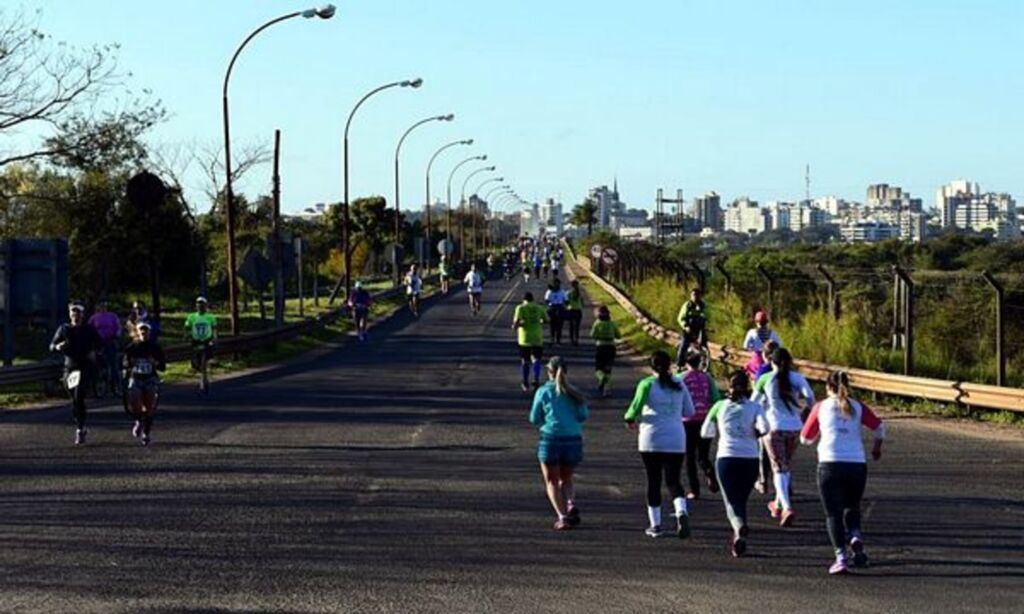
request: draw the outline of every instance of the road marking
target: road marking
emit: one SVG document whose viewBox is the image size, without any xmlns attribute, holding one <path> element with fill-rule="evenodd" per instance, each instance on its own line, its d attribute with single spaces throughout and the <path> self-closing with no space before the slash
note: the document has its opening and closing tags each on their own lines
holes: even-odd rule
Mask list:
<svg viewBox="0 0 1024 614">
<path fill-rule="evenodd" d="M 502 298 L 492 315 L 485 324 L 485 330 L 490 327 L 502 312 L 504 308 L 508 303 L 508 300 L 512 294 L 517 288 L 520 282 L 519 278 L 516 278 L 512 286 Z"/>
</svg>

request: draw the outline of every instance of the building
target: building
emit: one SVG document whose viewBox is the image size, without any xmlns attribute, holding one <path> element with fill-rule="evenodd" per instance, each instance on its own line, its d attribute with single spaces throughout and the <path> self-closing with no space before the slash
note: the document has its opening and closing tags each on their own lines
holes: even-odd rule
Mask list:
<svg viewBox="0 0 1024 614">
<path fill-rule="evenodd" d="M 700 229 L 709 228 L 714 231 L 718 231 L 722 230 L 724 223 L 723 214 L 721 206 L 721 198 L 716 192 L 712 191 L 701 197 L 694 198 L 693 217 L 697 220 L 697 225 Z"/>
<path fill-rule="evenodd" d="M 625 206 L 620 200 L 616 179 L 613 189 L 609 190 L 607 186 L 601 186 L 590 190 L 589 197 L 597 206 L 597 227 L 608 227 L 610 224 L 611 216 L 624 210 Z"/>
<path fill-rule="evenodd" d="M 832 220 L 843 218 L 851 207 L 851 203 L 834 196 L 819 198 L 814 200 L 814 206 L 826 212 Z"/>
<path fill-rule="evenodd" d="M 989 192 L 983 193 L 978 183 L 964 180 L 959 180 L 938 188 L 936 206 L 940 216 L 940 222 L 944 228 L 953 228 L 970 231 L 991 233 L 996 239 L 1007 240 L 1020 238 L 1021 230 L 1015 201 L 1009 194 Z"/>
<path fill-rule="evenodd" d="M 540 237 L 542 229 L 542 225 L 540 212 L 538 204 L 534 203 L 525 205 L 520 215 L 520 236 Z"/>
<path fill-rule="evenodd" d="M 943 228 L 955 227 L 956 208 L 962 203 L 970 200 L 970 198 L 982 194 L 978 183 L 965 180 L 957 180 L 938 188 L 936 198 L 936 210 L 939 214 L 940 224 Z"/>
<path fill-rule="evenodd" d="M 768 211 L 759 207 L 758 202 L 745 197 L 736 200 L 725 209 L 724 216 L 724 230 L 745 234 L 755 234 L 771 229 L 771 221 Z"/>
<path fill-rule="evenodd" d="M 900 228 L 894 225 L 877 221 L 865 221 L 844 225 L 840 229 L 841 235 L 844 241 L 851 242 L 877 242 L 897 238 L 900 236 Z"/>
<path fill-rule="evenodd" d="M 548 231 L 555 232 L 557 236 L 562 236 L 564 229 L 564 222 L 563 205 L 551 198 L 547 198 L 539 207 L 540 224 L 543 224 Z"/>
</svg>

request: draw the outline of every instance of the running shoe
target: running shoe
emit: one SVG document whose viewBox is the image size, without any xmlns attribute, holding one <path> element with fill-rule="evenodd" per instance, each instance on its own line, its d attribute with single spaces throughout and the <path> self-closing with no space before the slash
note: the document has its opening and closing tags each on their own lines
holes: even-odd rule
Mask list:
<svg viewBox="0 0 1024 614">
<path fill-rule="evenodd" d="M 771 518 L 778 520 L 781 516 L 781 512 L 775 501 L 768 501 L 767 507 L 770 514 Z"/>
<path fill-rule="evenodd" d="M 746 538 L 742 536 L 738 536 L 733 539 L 731 549 L 731 553 L 734 558 L 740 558 L 746 553 L 747 547 Z"/>
<path fill-rule="evenodd" d="M 686 498 L 689 500 L 698 500 L 700 496 L 698 492 L 692 491 L 686 494 Z"/>
<path fill-rule="evenodd" d="M 563 518 L 559 518 L 553 525 L 554 530 L 558 531 L 562 531 L 569 530 L 572 528 L 568 520 Z"/>
<path fill-rule="evenodd" d="M 567 510 L 566 520 L 569 524 L 569 525 L 574 527 L 579 525 L 581 521 L 579 509 L 574 506 L 569 506 Z"/>
<path fill-rule="evenodd" d="M 520 385 L 523 392 L 529 392 L 530 390 L 530 388 L 528 384 L 524 383 Z"/>
<path fill-rule="evenodd" d="M 712 471 L 706 471 L 706 483 L 710 492 L 715 493 L 719 493 L 719 485 L 715 475 Z"/>
<path fill-rule="evenodd" d="M 151 443 L 151 438 L 149 434 L 143 434 L 140 441 L 143 446 L 147 446 Z"/>
<path fill-rule="evenodd" d="M 835 575 L 846 574 L 849 570 L 849 566 L 845 556 L 838 556 L 835 562 L 829 567 L 829 575 Z"/>
<path fill-rule="evenodd" d="M 767 488 L 765 482 L 761 480 L 757 480 L 759 481 L 755 482 L 754 488 L 757 492 L 762 494 L 766 493 Z"/>
<path fill-rule="evenodd" d="M 781 514 L 780 526 L 789 528 L 793 523 L 795 519 L 795 512 L 791 509 L 784 509 Z"/>
<path fill-rule="evenodd" d="M 139 438 L 142 434 L 142 426 L 141 421 L 136 420 L 132 430 L 132 434 L 134 438 Z"/>
<path fill-rule="evenodd" d="M 652 538 L 658 538 L 662 536 L 662 530 L 660 526 L 652 526 L 645 529 L 645 535 Z"/>
<path fill-rule="evenodd" d="M 682 513 L 677 518 L 677 537 L 680 539 L 689 539 L 691 535 L 691 530 L 689 518 L 687 513 Z"/>
<path fill-rule="evenodd" d="M 850 542 L 850 547 L 853 553 L 853 566 L 860 568 L 867 567 L 869 563 L 868 557 L 864 549 L 863 541 L 858 537 L 853 537 Z"/>
<path fill-rule="evenodd" d="M 87 433 L 87 429 L 83 428 L 81 429 L 76 429 L 75 445 L 84 445 L 86 442 Z"/>
</svg>

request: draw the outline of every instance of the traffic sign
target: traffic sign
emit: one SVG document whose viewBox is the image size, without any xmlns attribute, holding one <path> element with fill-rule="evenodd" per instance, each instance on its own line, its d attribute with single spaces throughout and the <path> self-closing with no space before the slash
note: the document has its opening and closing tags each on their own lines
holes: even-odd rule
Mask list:
<svg viewBox="0 0 1024 614">
<path fill-rule="evenodd" d="M 444 255 L 451 255 L 454 251 L 455 246 L 453 242 L 445 239 L 438 243 L 437 247 L 439 254 Z"/>
<path fill-rule="evenodd" d="M 607 248 L 602 251 L 601 255 L 601 259 L 603 263 L 609 266 L 613 265 L 617 262 L 618 256 L 617 251 L 612 248 Z"/>
<path fill-rule="evenodd" d="M 599 244 L 594 244 L 591 248 L 590 253 L 591 257 L 595 259 L 600 258 L 602 253 L 603 247 Z"/>
</svg>

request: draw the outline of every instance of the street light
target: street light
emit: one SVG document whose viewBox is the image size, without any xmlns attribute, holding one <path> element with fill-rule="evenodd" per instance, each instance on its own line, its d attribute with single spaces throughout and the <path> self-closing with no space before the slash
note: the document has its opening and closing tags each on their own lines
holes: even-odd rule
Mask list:
<svg viewBox="0 0 1024 614">
<path fill-rule="evenodd" d="M 508 184 L 504 184 L 493 188 L 484 196 L 483 200 L 489 202 L 490 197 L 496 192 L 500 190 L 509 190 L 512 188 Z"/>
<path fill-rule="evenodd" d="M 223 84 L 222 105 L 225 148 L 225 206 L 227 250 L 228 285 L 230 309 L 231 331 L 232 335 L 239 335 L 239 317 L 236 267 L 234 198 L 232 184 L 232 171 L 230 145 L 230 131 L 228 89 L 231 74 L 235 63 L 241 52 L 256 35 L 273 25 L 295 17 L 330 19 L 336 12 L 335 5 L 328 4 L 321 7 L 293 12 L 268 21 L 247 36 L 233 54 L 226 71 Z"/>
<path fill-rule="evenodd" d="M 479 196 L 480 190 L 486 185 L 490 183 L 504 181 L 505 177 L 498 177 L 494 178 L 490 178 L 485 180 L 481 183 L 474 189 L 472 193 Z"/>
<path fill-rule="evenodd" d="M 426 173 L 426 225 L 425 234 L 427 246 L 427 257 L 425 267 L 428 273 L 431 267 L 431 212 L 430 203 L 431 199 L 430 178 L 432 166 L 437 157 L 447 149 L 457 146 L 468 146 L 474 143 L 474 139 L 465 139 L 451 142 L 441 147 L 433 154 L 428 163 Z"/>
<path fill-rule="evenodd" d="M 346 297 L 351 296 L 351 262 L 352 250 L 350 244 L 351 226 L 349 200 L 349 135 L 351 124 L 358 109 L 372 96 L 382 91 L 396 87 L 410 87 L 414 89 L 421 87 L 423 81 L 419 78 L 409 80 L 397 81 L 380 86 L 366 93 L 356 104 L 350 113 L 346 122 L 343 145 L 343 163 L 344 193 L 342 206 L 343 210 L 343 234 L 344 268 L 343 276 L 333 290 L 328 303 L 332 305 L 343 281 L 345 285 Z"/>
<path fill-rule="evenodd" d="M 473 161 L 487 161 L 487 155 L 479 155 L 465 159 L 460 162 L 452 169 L 447 182 L 447 213 L 446 232 L 448 240 L 451 240 L 451 215 L 452 211 L 451 198 L 451 184 L 455 174 L 464 165 Z M 463 247 L 460 243 L 459 248 L 459 260 L 461 260 L 464 253 Z"/>
<path fill-rule="evenodd" d="M 472 177 L 484 172 L 493 172 L 497 167 L 493 165 L 488 167 L 484 167 L 476 170 L 469 174 L 465 179 L 462 186 L 460 205 L 460 220 L 459 225 L 460 243 L 465 244 L 465 235 L 464 235 L 466 195 L 466 188 Z M 473 241 L 473 257 L 476 257 L 478 249 L 476 233 L 477 227 L 476 218 L 474 214 L 473 223 L 474 232 Z"/>
<path fill-rule="evenodd" d="M 394 164 L 395 186 L 395 218 L 394 225 L 395 241 L 396 245 L 400 245 L 400 175 L 399 171 L 400 153 L 403 144 L 410 133 L 420 126 L 435 121 L 443 121 L 450 122 L 454 120 L 455 114 L 450 114 L 431 117 L 419 121 L 415 123 L 407 129 L 398 142 L 396 147 Z M 396 248 L 394 256 L 395 260 L 393 265 L 396 282 L 399 280 L 399 272 L 398 251 Z M 429 252 L 429 240 L 427 246 Z"/>
</svg>

